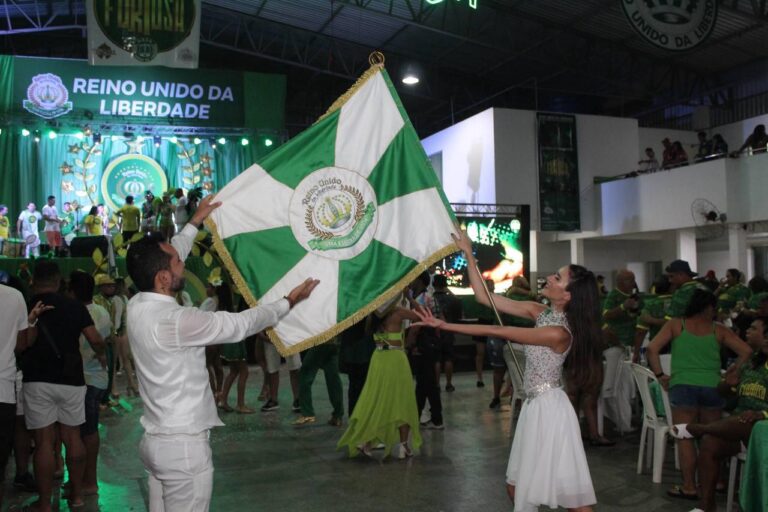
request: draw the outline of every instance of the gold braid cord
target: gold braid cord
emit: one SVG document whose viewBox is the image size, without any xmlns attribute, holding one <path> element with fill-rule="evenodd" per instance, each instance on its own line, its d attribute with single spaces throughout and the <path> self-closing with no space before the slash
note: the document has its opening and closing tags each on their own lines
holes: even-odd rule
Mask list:
<svg viewBox="0 0 768 512">
<path fill-rule="evenodd" d="M 368 80 L 374 76 L 384 68 L 384 55 L 378 51 L 374 51 L 369 57 L 370 68 L 363 73 L 350 88 L 335 101 L 321 117 L 317 120 L 315 124 L 341 108 Z"/>
<path fill-rule="evenodd" d="M 321 344 L 336 336 L 358 322 L 402 292 L 405 287 L 412 282 L 423 272 L 429 268 L 432 264 L 445 257 L 456 252 L 459 248 L 454 244 L 450 244 L 436 252 L 417 265 L 408 273 L 372 302 L 365 306 L 330 329 L 293 346 L 286 346 L 274 330 L 270 328 L 267 332 L 269 338 L 282 355 L 291 355 Z"/>
</svg>

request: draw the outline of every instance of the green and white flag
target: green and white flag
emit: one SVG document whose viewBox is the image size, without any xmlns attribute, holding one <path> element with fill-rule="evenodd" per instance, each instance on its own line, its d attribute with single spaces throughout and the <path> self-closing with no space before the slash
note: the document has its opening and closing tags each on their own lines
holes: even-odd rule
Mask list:
<svg viewBox="0 0 768 512">
<path fill-rule="evenodd" d="M 383 66 L 376 64 L 315 124 L 239 175 L 216 195 L 223 205 L 213 212 L 207 224 L 213 234 L 215 246 L 249 305 L 278 300 L 310 276 L 321 281 L 310 297 L 293 308 L 268 334 L 282 355 L 292 354 L 330 339 L 403 290 L 406 285 L 435 261 L 457 250 L 450 236 L 454 229 L 454 217 L 437 178 Z"/>
</svg>

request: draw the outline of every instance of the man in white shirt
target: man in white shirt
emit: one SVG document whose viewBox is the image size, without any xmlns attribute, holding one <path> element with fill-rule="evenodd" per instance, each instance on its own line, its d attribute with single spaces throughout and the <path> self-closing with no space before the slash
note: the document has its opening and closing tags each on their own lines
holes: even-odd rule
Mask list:
<svg viewBox="0 0 768 512">
<path fill-rule="evenodd" d="M 180 233 L 187 222 L 189 216 L 186 207 L 188 203 L 188 200 L 181 188 L 177 188 L 174 194 L 176 201 L 176 205 L 174 215 L 174 221 L 176 225 L 176 232 Z"/>
<path fill-rule="evenodd" d="M 45 222 L 44 231 L 46 235 L 47 242 L 51 250 L 58 256 L 62 244 L 61 229 L 61 219 L 59 218 L 57 209 L 55 205 L 56 200 L 55 196 L 51 195 L 47 197 L 47 205 L 42 208 L 42 215 Z"/>
<path fill-rule="evenodd" d="M 39 302 L 28 314 L 26 304 L 21 293 L 16 289 L 0 284 L 0 345 L 0 509 L 2 508 L 3 494 L 4 487 L 3 483 L 7 461 L 14 441 L 14 433 L 16 421 L 16 394 L 15 390 L 16 378 L 16 365 L 15 352 L 25 350 L 36 334 L 36 331 L 30 332 L 29 326 L 36 324 L 39 314 L 49 309 Z"/>
<path fill-rule="evenodd" d="M 145 411 L 140 421 L 146 432 L 140 444 L 140 455 L 148 474 L 150 512 L 208 511 L 212 488 L 213 469 L 208 438 L 211 427 L 223 425 L 218 416 L 205 365 L 205 347 L 209 345 L 236 342 L 273 325 L 297 303 L 308 297 L 319 281 L 309 279 L 291 291 L 284 299 L 237 313 L 203 311 L 178 305 L 173 296 L 184 287 L 184 260 L 189 254 L 200 224 L 220 203 L 212 202 L 213 196 L 208 196 L 200 204 L 194 215 L 181 232 L 168 243 L 152 235 L 132 244 L 127 255 L 128 272 L 140 292 L 129 301 L 127 333 L 134 356 Z"/>
<path fill-rule="evenodd" d="M 21 239 L 26 242 L 25 257 L 29 258 L 31 254 L 38 258 L 40 254 L 39 247 L 40 243 L 38 225 L 40 217 L 36 209 L 36 204 L 30 201 L 26 210 L 22 211 L 18 218 L 17 225 L 17 230 Z"/>
</svg>

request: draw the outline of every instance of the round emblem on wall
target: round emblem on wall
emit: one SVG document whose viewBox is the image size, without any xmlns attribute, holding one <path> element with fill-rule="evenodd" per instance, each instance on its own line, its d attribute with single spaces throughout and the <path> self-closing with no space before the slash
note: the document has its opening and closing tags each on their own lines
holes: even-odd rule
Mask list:
<svg viewBox="0 0 768 512">
<path fill-rule="evenodd" d="M 377 218 L 377 208 L 375 192 L 367 180 L 355 172 L 336 167 L 327 167 L 313 172 L 301 181 L 294 191 L 290 206 L 290 224 L 296 240 L 308 251 L 321 256 L 337 260 L 349 259 L 361 253 L 370 243 L 376 230 Z"/>
<path fill-rule="evenodd" d="M 711 33 L 715 25 L 717 17 L 717 0 L 621 0 L 623 10 L 633 28 L 645 39 L 656 46 L 672 51 L 683 51 L 691 49 L 705 41 Z"/>
<path fill-rule="evenodd" d="M 101 183 L 101 192 L 106 205 L 113 210 L 117 210 L 125 204 L 125 196 L 130 195 L 134 196 L 136 206 L 140 206 L 143 202 L 145 192 L 150 189 L 157 197 L 168 188 L 168 182 L 165 173 L 159 163 L 147 156 L 138 154 L 126 154 L 112 160 L 103 173 Z"/>
</svg>

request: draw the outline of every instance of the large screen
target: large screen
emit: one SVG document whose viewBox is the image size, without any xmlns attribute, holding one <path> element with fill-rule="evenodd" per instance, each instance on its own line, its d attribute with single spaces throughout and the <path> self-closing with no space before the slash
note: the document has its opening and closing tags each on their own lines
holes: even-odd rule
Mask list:
<svg viewBox="0 0 768 512">
<path fill-rule="evenodd" d="M 483 277 L 494 281 L 496 293 L 502 293 L 510 287 L 514 278 L 519 275 L 529 276 L 529 249 L 530 231 L 528 206 L 521 206 L 517 215 L 504 214 L 504 216 L 457 216 L 458 221 L 473 242 L 474 253 Z M 446 275 L 449 286 L 455 294 L 471 294 L 468 278 L 467 259 L 459 252 L 443 259 L 441 267 L 437 271 Z"/>
</svg>

